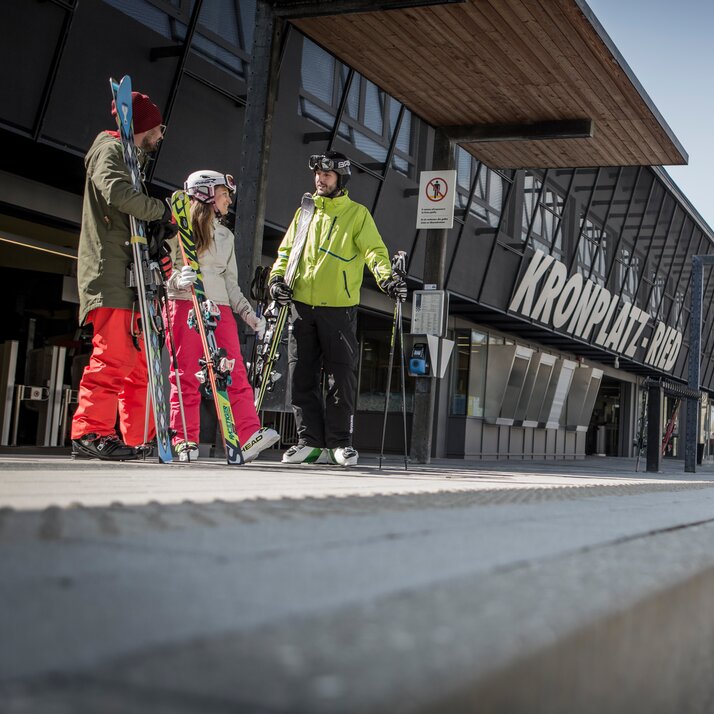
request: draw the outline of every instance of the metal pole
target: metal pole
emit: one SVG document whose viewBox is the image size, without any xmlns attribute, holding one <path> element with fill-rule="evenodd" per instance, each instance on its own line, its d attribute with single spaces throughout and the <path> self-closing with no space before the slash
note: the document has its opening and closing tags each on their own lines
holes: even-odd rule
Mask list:
<svg viewBox="0 0 714 714">
<path fill-rule="evenodd" d="M 661 445 L 662 428 L 661 417 L 663 390 L 661 384 L 657 384 L 648 386 L 647 414 L 646 471 L 656 473 L 661 471 L 662 460 Z"/>
<path fill-rule="evenodd" d="M 411 459 L 418 463 L 430 463 L 432 447 L 435 404 L 436 400 L 437 379 L 433 377 L 415 377 L 414 407 L 411 444 Z M 437 289 L 444 289 L 448 229 L 435 229 L 426 231 L 424 266 L 424 284 L 436 284 Z M 449 170 L 454 168 L 455 162 L 454 145 L 443 131 L 435 129 L 432 170 Z"/>
<path fill-rule="evenodd" d="M 692 261 L 691 300 L 690 339 L 688 358 L 688 385 L 690 389 L 699 391 L 700 385 L 701 337 L 701 322 L 703 291 L 703 265 L 702 256 L 694 255 Z M 692 398 L 687 398 L 685 437 L 685 472 L 694 473 L 696 469 L 696 463 L 698 435 L 698 418 L 699 414 L 698 401 Z"/>
<path fill-rule="evenodd" d="M 384 449 L 390 396 L 392 372 L 394 359 L 397 327 L 397 320 L 400 303 L 397 299 L 395 305 L 389 354 L 385 400 L 381 446 L 379 460 L 379 468 L 381 470 L 384 453 Z M 402 364 L 404 361 L 403 354 L 402 356 Z"/>
</svg>

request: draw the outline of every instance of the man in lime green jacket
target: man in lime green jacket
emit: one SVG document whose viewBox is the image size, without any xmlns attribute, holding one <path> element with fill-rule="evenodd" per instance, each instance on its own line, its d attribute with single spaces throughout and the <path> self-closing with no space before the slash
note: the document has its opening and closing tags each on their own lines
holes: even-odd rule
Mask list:
<svg viewBox="0 0 714 714">
<path fill-rule="evenodd" d="M 283 305 L 293 302 L 295 315 L 289 349 L 289 359 L 293 409 L 296 419 L 298 442 L 283 455 L 283 463 L 331 462 L 346 466 L 357 465 L 358 455 L 352 444 L 356 389 L 356 369 L 358 353 L 356 319 L 365 265 L 370 270 L 381 289 L 395 299 L 404 300 L 408 291 L 402 278 L 392 274 L 389 255 L 368 208 L 351 200 L 345 187 L 351 172 L 349 159 L 341 153 L 331 151 L 311 157 L 308 167 L 313 171 L 316 191 L 314 197 L 315 208 L 292 287 L 286 284 L 284 276 L 292 248 L 300 213 L 299 209 L 279 248 L 270 279 L 270 294 L 277 303 Z M 327 378 L 328 389 L 324 405 L 321 391 L 321 367 Z"/>
</svg>

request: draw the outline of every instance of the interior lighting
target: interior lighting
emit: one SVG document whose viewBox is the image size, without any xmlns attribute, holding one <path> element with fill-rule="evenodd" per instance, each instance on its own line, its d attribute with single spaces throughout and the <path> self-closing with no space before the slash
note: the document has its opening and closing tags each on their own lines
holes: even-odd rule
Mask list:
<svg viewBox="0 0 714 714">
<path fill-rule="evenodd" d="M 77 251 L 72 249 L 45 243 L 28 238 L 21 237 L 8 234 L 0 235 L 0 241 L 21 247 L 48 253 L 75 260 L 77 260 Z"/>
</svg>

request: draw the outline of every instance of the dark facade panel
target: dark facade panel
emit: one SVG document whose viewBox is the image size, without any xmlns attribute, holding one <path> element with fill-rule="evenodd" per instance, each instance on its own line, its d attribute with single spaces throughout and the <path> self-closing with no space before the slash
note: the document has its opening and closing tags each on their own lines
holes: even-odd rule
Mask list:
<svg viewBox="0 0 714 714">
<path fill-rule="evenodd" d="M 46 83 L 51 74 L 55 50 L 62 39 L 63 26 L 69 10 L 38 0 L 10 0 L 2 4 L 2 33 L 3 39 L 0 43 L 0 62 L 6 73 L 11 74 L 12 80 L 7 83 L 12 89 L 0 104 L 0 119 L 2 123 L 27 133 L 31 133 L 42 104 Z M 27 37 L 29 28 L 33 37 Z"/>
<path fill-rule="evenodd" d="M 194 170 L 211 168 L 237 176 L 239 165 L 244 108 L 223 94 L 215 91 L 191 77 L 185 76 L 182 80 L 167 131 L 167 136 L 161 150 L 153 176 L 153 180 L 169 187 L 181 186 L 187 175 Z M 200 114 L 196 112 L 196 106 L 201 108 Z"/>
<path fill-rule="evenodd" d="M 149 95 L 161 110 L 166 106 L 174 68 L 165 63 L 152 63 L 149 58 L 149 50 L 160 41 L 165 42 L 157 33 L 103 2 L 80 2 L 77 8 L 48 107 L 43 134 L 44 139 L 75 148 L 84 153 L 100 130 L 114 128 L 110 112 L 111 98 L 108 79 L 110 75 L 119 78 L 127 73 L 131 76 L 134 89 Z"/>
</svg>

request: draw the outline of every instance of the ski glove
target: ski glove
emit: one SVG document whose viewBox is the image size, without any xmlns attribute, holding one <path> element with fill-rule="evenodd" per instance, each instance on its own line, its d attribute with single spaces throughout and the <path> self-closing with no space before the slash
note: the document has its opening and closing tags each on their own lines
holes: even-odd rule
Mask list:
<svg viewBox="0 0 714 714">
<path fill-rule="evenodd" d="M 264 317 L 260 317 L 254 314 L 246 319 L 246 323 L 254 330 L 256 337 L 257 341 L 262 341 L 265 333 L 266 327 L 266 321 Z"/>
<path fill-rule="evenodd" d="M 177 285 L 180 290 L 187 290 L 197 281 L 197 274 L 190 266 L 184 265 L 181 269 L 177 281 Z"/>
<path fill-rule="evenodd" d="M 293 291 L 287 284 L 282 276 L 276 276 L 270 283 L 269 288 L 270 296 L 278 305 L 283 306 L 290 304 L 292 301 Z"/>
<path fill-rule="evenodd" d="M 379 283 L 380 288 L 391 298 L 403 302 L 406 300 L 408 292 L 406 282 L 400 277 L 396 275 L 392 275 L 391 277 L 383 280 Z"/>
</svg>

